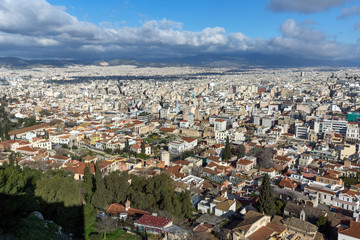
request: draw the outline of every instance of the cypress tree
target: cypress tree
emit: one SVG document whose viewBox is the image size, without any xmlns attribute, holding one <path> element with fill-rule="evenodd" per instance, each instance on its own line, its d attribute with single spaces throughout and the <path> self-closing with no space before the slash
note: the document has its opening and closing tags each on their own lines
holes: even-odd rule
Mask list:
<svg viewBox="0 0 360 240">
<path fill-rule="evenodd" d="M 229 136 L 227 136 L 226 141 L 224 152 L 223 157 L 224 161 L 229 161 L 231 157 L 232 153 L 231 155 L 231 148 L 229 138 Z"/>
<path fill-rule="evenodd" d="M 275 200 L 272 189 L 270 183 L 270 179 L 268 175 L 266 173 L 265 176 L 263 178 L 262 184 L 260 190 L 260 195 L 258 205 L 259 203 L 259 211 L 271 216 L 275 215 L 276 211 L 275 206 Z"/>
<path fill-rule="evenodd" d="M 98 163 L 96 163 L 95 166 L 95 178 L 96 188 L 97 186 L 98 185 L 100 180 L 101 180 L 102 175 L 100 169 L 98 165 Z"/>
<path fill-rule="evenodd" d="M 0 136 L 1 140 L 4 140 L 4 133 L 3 128 L 1 123 L 0 126 Z"/>
<path fill-rule="evenodd" d="M 8 132 L 9 132 L 8 124 L 6 121 L 4 129 L 4 134 L 3 132 L 4 136 L 4 140 L 9 140 L 9 136 Z"/>
<path fill-rule="evenodd" d="M 90 169 L 88 165 L 87 164 L 84 170 L 84 180 L 83 185 L 85 189 L 86 193 L 85 194 L 85 198 L 86 202 L 90 203 L 94 190 L 94 177 L 92 173 L 91 175 Z"/>
<path fill-rule="evenodd" d="M 125 143 L 125 152 L 127 152 L 130 158 L 130 149 L 129 140 L 127 139 Z"/>
<path fill-rule="evenodd" d="M 145 154 L 145 141 L 143 140 L 141 144 L 141 154 Z"/>
</svg>

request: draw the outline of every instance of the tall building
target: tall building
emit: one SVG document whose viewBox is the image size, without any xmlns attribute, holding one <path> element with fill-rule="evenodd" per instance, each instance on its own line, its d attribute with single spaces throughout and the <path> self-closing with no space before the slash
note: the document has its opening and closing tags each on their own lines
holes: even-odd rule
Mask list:
<svg viewBox="0 0 360 240">
<path fill-rule="evenodd" d="M 167 151 L 163 150 L 162 152 L 161 150 L 161 155 L 160 157 L 161 161 L 165 163 L 165 166 L 170 166 L 170 153 Z"/>
</svg>

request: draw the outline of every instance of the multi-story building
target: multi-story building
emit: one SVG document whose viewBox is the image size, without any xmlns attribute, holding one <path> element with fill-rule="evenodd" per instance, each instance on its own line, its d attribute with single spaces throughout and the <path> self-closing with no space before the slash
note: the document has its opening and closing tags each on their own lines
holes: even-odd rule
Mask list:
<svg viewBox="0 0 360 240">
<path fill-rule="evenodd" d="M 356 122 L 348 122 L 348 124 L 346 134 L 346 139 L 353 141 L 355 141 L 359 139 L 359 124 Z"/>
<path fill-rule="evenodd" d="M 226 129 L 226 120 L 220 119 L 216 119 L 214 122 L 214 131 L 216 132 L 221 131 L 225 131 Z"/>
<path fill-rule="evenodd" d="M 295 128 L 295 134 L 296 138 L 306 139 L 308 138 L 308 134 L 310 130 L 310 127 L 307 125 L 297 125 Z"/>
<path fill-rule="evenodd" d="M 346 120 L 334 119 L 325 119 L 323 120 L 315 121 L 314 125 L 314 129 L 316 133 L 324 134 L 325 132 L 329 131 L 333 131 L 336 133 L 341 134 L 344 136 L 346 136 L 346 134 L 348 123 Z"/>
</svg>

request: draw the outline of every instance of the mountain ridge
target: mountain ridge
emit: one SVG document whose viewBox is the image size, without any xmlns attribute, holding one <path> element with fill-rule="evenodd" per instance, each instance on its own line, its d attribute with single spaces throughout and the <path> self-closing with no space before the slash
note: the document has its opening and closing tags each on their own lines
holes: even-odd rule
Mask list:
<svg viewBox="0 0 360 240">
<path fill-rule="evenodd" d="M 184 57 L 173 58 L 141 59 L 124 59 L 120 58 L 108 59 L 88 59 L 66 60 L 43 59 L 37 60 L 30 60 L 14 57 L 4 57 L 0 58 L 0 67 L 15 68 L 28 68 L 44 66 L 51 67 L 61 67 L 80 64 L 87 65 L 107 66 L 128 65 L 134 65 L 139 67 L 150 66 L 156 67 L 177 66 L 187 66 L 212 67 L 239 68 L 280 68 L 303 67 L 359 67 L 359 59 L 349 60 L 337 60 L 337 61 L 325 59 L 314 59 L 295 56 L 290 56 L 277 54 L 247 53 L 237 54 L 235 53 L 231 54 L 206 54 Z"/>
</svg>

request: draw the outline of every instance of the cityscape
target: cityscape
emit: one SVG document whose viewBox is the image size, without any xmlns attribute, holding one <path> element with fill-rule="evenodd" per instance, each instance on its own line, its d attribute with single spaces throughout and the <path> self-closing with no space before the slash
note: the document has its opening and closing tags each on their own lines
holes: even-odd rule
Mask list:
<svg viewBox="0 0 360 240">
<path fill-rule="evenodd" d="M 31 25 L 32 14 L 26 14 L 27 2 L 22 0 L 17 3 L 9 1 L 0 2 L 0 44 L 4 49 L 0 59 L 0 239 L 90 239 L 169 240 L 173 239 L 290 240 L 360 240 L 360 75 L 358 46 L 347 43 L 354 38 L 344 30 L 344 35 L 335 40 L 322 36 L 322 31 L 313 29 L 310 18 L 325 18 L 322 14 L 341 23 L 360 14 L 360 7 L 353 1 L 297 1 L 269 0 L 262 8 L 276 20 L 279 14 L 295 15 L 281 24 L 282 40 L 296 39 L 299 49 L 276 45 L 276 36 L 264 47 L 265 37 L 248 37 L 239 32 L 224 33 L 216 27 L 198 30 L 202 25 L 186 30 L 171 20 L 147 21 L 141 26 L 132 26 L 130 16 L 128 26 L 117 27 L 93 23 L 91 19 L 80 20 L 78 2 L 71 7 L 64 1 L 35 0 L 34 5 L 40 8 L 30 13 L 41 13 L 44 19 L 35 17 L 40 25 Z M 108 9 L 116 5 L 124 13 L 149 3 L 121 1 L 121 9 L 116 1 L 109 1 Z M 208 7 L 230 8 L 218 2 Z M 91 3 L 86 10 L 91 12 L 99 3 Z M 7 42 L 16 35 L 22 42 Z M 352 23 L 358 32 L 360 24 L 348 21 L 345 25 Z M 29 21 L 28 27 L 22 18 L 13 17 L 10 12 Z M 1 15 L 10 17 L 14 22 L 2 19 Z M 230 30 L 232 25 L 218 20 Z M 296 18 L 307 17 L 301 24 Z M 258 9 L 249 2 L 248 9 Z M 149 16 L 159 10 L 149 9 Z M 90 36 L 86 41 L 82 39 L 87 32 Z M 31 44 L 25 43 L 32 36 Z"/>
</svg>

